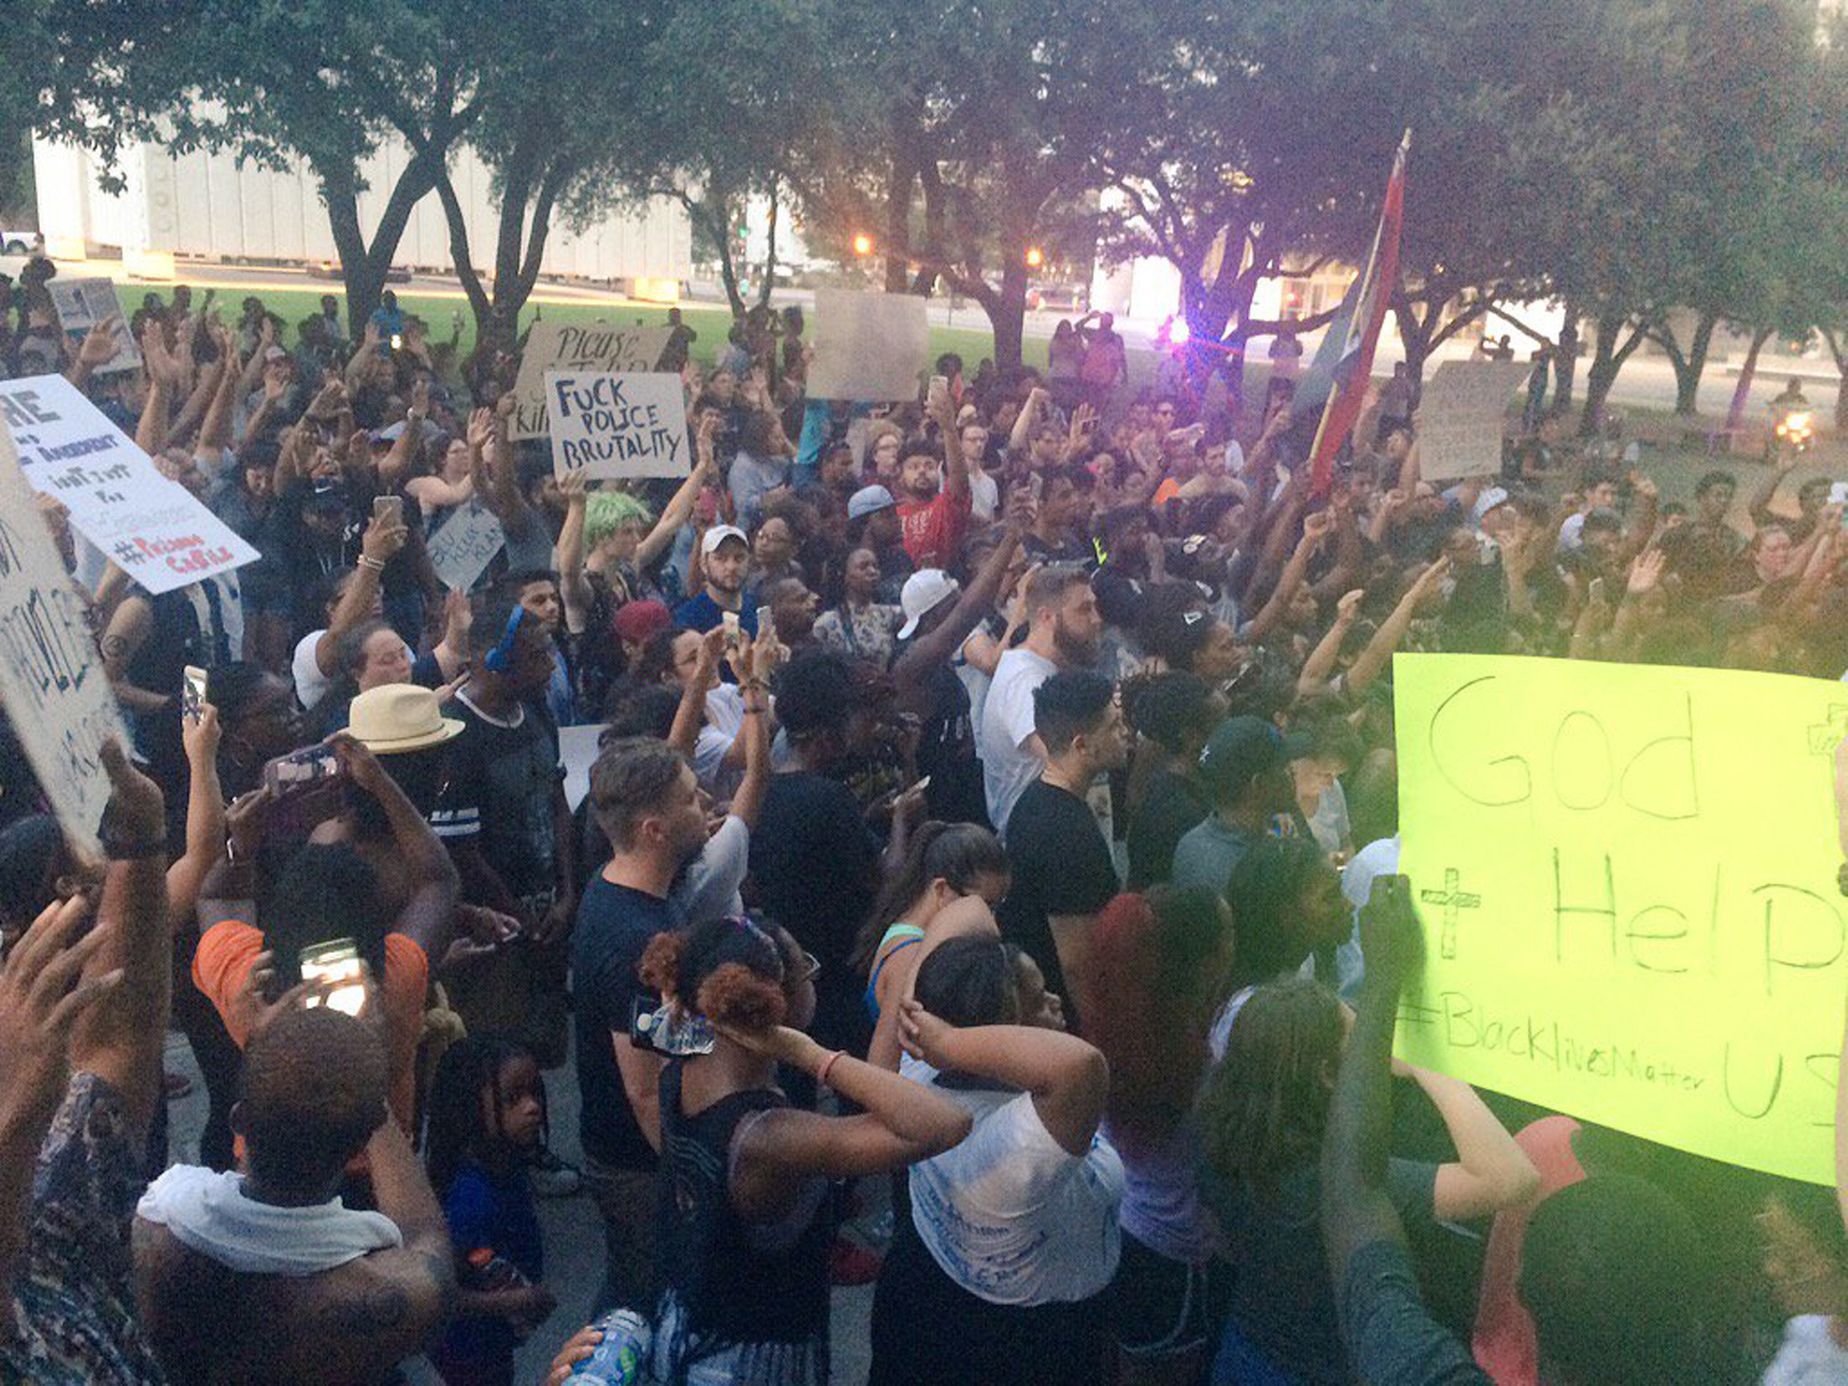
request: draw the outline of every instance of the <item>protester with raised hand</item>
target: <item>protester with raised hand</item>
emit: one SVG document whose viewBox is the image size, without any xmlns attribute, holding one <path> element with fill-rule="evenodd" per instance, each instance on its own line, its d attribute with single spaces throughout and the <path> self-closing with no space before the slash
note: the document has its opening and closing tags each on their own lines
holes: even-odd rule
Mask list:
<svg viewBox="0 0 1848 1386">
<path fill-rule="evenodd" d="M 0 1340 L 0 1377 L 37 1383 L 160 1379 L 134 1320 L 128 1248 L 132 1193 L 139 1185 L 147 1132 L 162 1092 L 160 1061 L 168 1017 L 171 940 L 165 885 L 165 811 L 160 787 L 134 768 L 113 738 L 101 748 L 102 765 L 113 786 L 100 834 L 107 862 L 92 940 L 82 945 L 75 991 L 69 957 L 52 962 L 89 912 L 82 902 L 67 903 L 11 949 L 0 983 L 9 1092 L 0 1107 L 0 1131 L 7 1142 L 0 1198 L 0 1261 L 11 1258 L 11 1334 Z M 30 1171 L 30 1207 L 18 1221 Z M 29 1016 L 38 1023 L 28 1035 L 16 1030 Z"/>
</svg>

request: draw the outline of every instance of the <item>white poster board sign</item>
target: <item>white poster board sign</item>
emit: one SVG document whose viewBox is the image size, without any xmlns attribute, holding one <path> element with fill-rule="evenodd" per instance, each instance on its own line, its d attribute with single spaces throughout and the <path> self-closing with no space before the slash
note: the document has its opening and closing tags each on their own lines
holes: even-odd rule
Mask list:
<svg viewBox="0 0 1848 1386">
<path fill-rule="evenodd" d="M 21 470 L 10 433 L 0 428 L 0 698 L 48 802 L 77 852 L 99 856 L 98 830 L 111 788 L 99 756 L 101 744 L 112 734 L 130 744 L 86 619 L 84 604 L 72 584 Z"/>
<path fill-rule="evenodd" d="M 1420 476 L 1427 481 L 1441 481 L 1500 473 L 1505 418 L 1512 391 L 1533 372 L 1530 363 L 1485 361 L 1448 361 L 1441 364 L 1423 391 L 1414 422 L 1420 451 Z"/>
<path fill-rule="evenodd" d="M 427 541 L 427 550 L 437 576 L 449 590 L 470 592 L 484 570 L 505 544 L 504 531 L 497 517 L 477 496 L 453 510 Z"/>
<path fill-rule="evenodd" d="M 678 375 L 662 373 L 630 374 L 552 372 L 546 374 L 555 473 L 561 478 L 576 473 L 592 479 L 644 477 L 686 477 L 691 469 L 682 381 Z"/>
<path fill-rule="evenodd" d="M 915 398 L 928 361 L 929 349 L 925 299 L 915 295 L 817 289 L 813 341 L 815 355 L 807 374 L 807 394 L 812 399 L 882 402 Z"/>
<path fill-rule="evenodd" d="M 257 560 L 260 554 L 179 484 L 164 478 L 146 455 L 61 375 L 0 382 L 0 418 L 17 448 L 22 472 L 33 489 L 64 504 L 74 528 L 148 592 L 156 595 Z"/>
<path fill-rule="evenodd" d="M 564 773 L 563 787 L 570 810 L 574 813 L 588 795 L 590 782 L 590 772 L 599 754 L 601 736 L 607 728 L 602 723 L 559 727 L 560 763 Z"/>
<path fill-rule="evenodd" d="M 541 321 L 534 326 L 527 340 L 515 386 L 516 406 L 509 420 L 508 436 L 512 441 L 544 437 L 549 431 L 545 377 L 550 370 L 568 373 L 610 373 L 653 372 L 672 334 L 671 326 L 620 326 L 602 321 L 569 325 Z"/>
<path fill-rule="evenodd" d="M 53 278 L 46 283 L 62 329 L 70 339 L 73 352 L 93 326 L 114 316 L 117 320 L 114 334 L 117 342 L 117 354 L 108 362 L 96 368 L 99 374 L 133 370 L 141 364 L 141 354 L 111 281 L 99 278 L 65 280 Z"/>
</svg>

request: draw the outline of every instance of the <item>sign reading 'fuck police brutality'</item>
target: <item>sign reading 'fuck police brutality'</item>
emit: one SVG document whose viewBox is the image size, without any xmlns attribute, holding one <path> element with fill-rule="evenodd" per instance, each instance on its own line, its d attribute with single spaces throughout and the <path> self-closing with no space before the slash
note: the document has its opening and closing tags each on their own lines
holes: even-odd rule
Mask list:
<svg viewBox="0 0 1848 1386">
<path fill-rule="evenodd" d="M 146 591 L 156 595 L 253 562 L 260 554 L 181 485 L 162 476 L 148 456 L 62 376 L 46 376 L 0 382 L 0 423 L 11 435 L 25 479 L 34 490 L 63 504 L 74 528 Z"/>
<path fill-rule="evenodd" d="M 1394 662 L 1403 867 L 1426 927 L 1426 966 L 1400 1006 L 1397 1050 L 1408 1061 L 1593 1122 L 1717 1160 L 1808 1181 L 1832 1183 L 1835 1078 L 1848 986 L 1848 904 L 1836 885 L 1841 856 L 1833 799 L 1833 750 L 1848 729 L 1848 686 L 1787 675 L 1494 656 L 1399 655 Z"/>
<path fill-rule="evenodd" d="M 677 374 L 657 373 L 618 374 L 547 372 L 546 379 L 555 472 L 560 478 L 579 473 L 591 479 L 646 477 L 685 477 L 691 470 L 682 382 Z"/>
</svg>

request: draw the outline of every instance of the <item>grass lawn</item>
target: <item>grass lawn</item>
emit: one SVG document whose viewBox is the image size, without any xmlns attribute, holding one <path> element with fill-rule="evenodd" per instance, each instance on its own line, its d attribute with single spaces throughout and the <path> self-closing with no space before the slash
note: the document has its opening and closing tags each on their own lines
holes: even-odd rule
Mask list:
<svg viewBox="0 0 1848 1386">
<path fill-rule="evenodd" d="M 602 319 L 621 324 L 659 323 L 665 321 L 665 307 L 631 302 L 598 304 L 554 302 L 528 306 L 521 314 L 522 329 L 540 312 L 549 320 L 568 323 L 587 323 Z M 399 292 L 399 307 L 429 323 L 432 339 L 447 341 L 454 313 L 462 313 L 460 356 L 465 359 L 473 349 L 475 332 L 472 314 L 462 298 Z M 319 297 L 333 288 L 277 289 L 266 287 L 259 290 L 221 290 L 215 304 L 229 321 L 235 321 L 241 299 L 253 293 L 288 323 L 294 324 L 319 311 Z M 731 313 L 721 306 L 682 304 L 682 320 L 699 335 L 692 352 L 695 359 L 708 366 L 730 330 Z M 993 354 L 992 334 L 985 328 L 932 326 L 930 333 L 931 357 L 950 351 L 961 355 L 971 376 L 982 358 Z M 118 296 L 128 314 L 139 308 L 148 286 L 124 282 L 117 285 Z M 1027 364 L 1043 368 L 1046 363 L 1047 341 L 1028 338 L 1024 350 Z M 1154 371 L 1154 353 L 1130 351 L 1132 373 L 1139 380 Z M 980 309 L 970 305 L 959 314 L 973 322 L 981 321 Z M 195 285 L 195 303 L 201 292 Z M 292 328 L 288 346 L 295 341 Z"/>
</svg>

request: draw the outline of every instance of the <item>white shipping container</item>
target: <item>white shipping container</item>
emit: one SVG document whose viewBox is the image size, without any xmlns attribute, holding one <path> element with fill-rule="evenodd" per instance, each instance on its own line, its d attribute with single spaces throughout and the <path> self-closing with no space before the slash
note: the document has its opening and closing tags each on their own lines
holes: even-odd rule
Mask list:
<svg viewBox="0 0 1848 1386">
<path fill-rule="evenodd" d="M 57 254 L 74 250 L 159 251 L 181 257 L 302 264 L 336 259 L 331 227 L 315 179 L 305 164 L 278 171 L 241 162 L 229 153 L 194 152 L 177 157 L 156 144 L 128 146 L 120 164 L 126 187 L 119 195 L 102 191 L 92 155 L 83 150 L 35 138 L 33 152 L 40 228 Z M 691 271 L 691 229 L 682 206 L 668 199 L 651 199 L 574 231 L 555 215 L 542 264 L 542 274 L 604 280 L 685 281 Z M 498 224 L 489 171 L 472 150 L 464 148 L 451 160 L 451 176 L 467 221 L 471 255 L 479 269 L 491 270 Z M 445 273 L 454 271 L 448 223 L 434 191 L 416 204 L 397 249 L 395 265 Z M 409 155 L 404 144 L 392 140 L 366 161 L 362 169 L 369 186 L 359 199 L 361 226 L 370 237 Z"/>
</svg>

